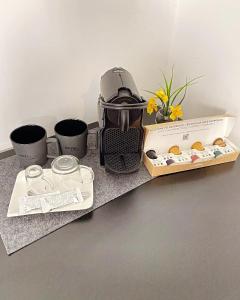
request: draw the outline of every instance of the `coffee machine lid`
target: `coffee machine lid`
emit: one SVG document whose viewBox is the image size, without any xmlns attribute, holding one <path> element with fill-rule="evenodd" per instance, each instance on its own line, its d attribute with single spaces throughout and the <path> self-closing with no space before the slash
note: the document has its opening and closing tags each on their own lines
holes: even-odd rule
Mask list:
<svg viewBox="0 0 240 300">
<path fill-rule="evenodd" d="M 100 91 L 101 99 L 105 102 L 112 102 L 113 99 L 119 96 L 119 93 L 125 91 L 130 96 L 135 99 L 139 102 L 142 102 L 142 99 L 139 94 L 137 88 L 133 79 L 130 73 L 126 70 L 122 68 L 115 67 L 107 71 L 101 78 L 100 87 Z"/>
</svg>

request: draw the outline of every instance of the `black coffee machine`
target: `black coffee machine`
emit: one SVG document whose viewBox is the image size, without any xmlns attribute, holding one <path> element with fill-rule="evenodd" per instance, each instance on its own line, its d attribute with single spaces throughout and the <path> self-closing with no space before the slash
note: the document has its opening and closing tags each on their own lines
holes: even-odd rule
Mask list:
<svg viewBox="0 0 240 300">
<path fill-rule="evenodd" d="M 143 140 L 144 134 L 142 123 L 143 111 L 147 103 L 139 94 L 131 74 L 123 68 L 114 68 L 109 70 L 101 77 L 100 90 L 100 95 L 98 104 L 99 112 L 99 120 L 100 130 L 99 134 L 100 142 L 100 161 L 101 165 L 104 165 L 106 170 L 115 173 L 130 173 L 139 169 L 142 157 Z"/>
</svg>

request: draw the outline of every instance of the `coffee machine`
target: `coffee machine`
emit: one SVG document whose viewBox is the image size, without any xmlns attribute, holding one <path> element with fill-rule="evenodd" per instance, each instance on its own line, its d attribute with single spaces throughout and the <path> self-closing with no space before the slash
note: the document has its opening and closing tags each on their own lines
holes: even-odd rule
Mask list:
<svg viewBox="0 0 240 300">
<path fill-rule="evenodd" d="M 104 166 L 107 171 L 115 173 L 130 173 L 138 170 L 141 165 L 143 144 L 144 132 L 142 124 L 143 112 L 147 104 L 145 100 L 140 96 L 134 81 L 130 73 L 126 70 L 122 68 L 114 68 L 109 70 L 101 77 L 100 88 L 100 94 L 98 103 L 100 132 L 99 133 L 100 157 L 100 163 Z"/>
</svg>

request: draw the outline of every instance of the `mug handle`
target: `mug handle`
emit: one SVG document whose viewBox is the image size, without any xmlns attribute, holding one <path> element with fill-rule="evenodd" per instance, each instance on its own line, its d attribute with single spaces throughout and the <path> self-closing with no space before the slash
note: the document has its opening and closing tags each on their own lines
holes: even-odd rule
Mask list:
<svg viewBox="0 0 240 300">
<path fill-rule="evenodd" d="M 51 155 L 47 154 L 47 158 L 55 158 L 59 156 L 60 154 L 61 156 L 61 153 L 59 143 L 57 138 L 55 137 L 48 137 L 46 141 L 47 145 L 51 143 L 55 143 L 56 145 L 56 147 L 57 155 Z"/>
<path fill-rule="evenodd" d="M 92 141 L 90 142 L 88 138 L 88 145 L 87 145 L 89 150 L 93 150 L 98 149 L 98 135 L 99 129 L 93 128 L 95 129 L 92 129 L 88 130 L 88 135 L 90 135 L 94 136 L 95 140 L 93 143 Z"/>
</svg>

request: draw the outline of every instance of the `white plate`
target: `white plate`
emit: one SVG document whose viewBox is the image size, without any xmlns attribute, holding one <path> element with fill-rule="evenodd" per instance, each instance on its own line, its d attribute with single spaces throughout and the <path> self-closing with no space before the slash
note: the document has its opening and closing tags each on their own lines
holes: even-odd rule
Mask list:
<svg viewBox="0 0 240 300">
<path fill-rule="evenodd" d="M 44 213 L 39 209 L 37 209 L 33 211 L 31 211 L 26 214 L 20 214 L 19 211 L 19 205 L 18 200 L 19 198 L 27 195 L 26 183 L 25 176 L 25 171 L 23 170 L 18 173 L 10 201 L 8 209 L 7 217 L 12 217 L 24 215 L 29 215 L 33 214 Z M 93 205 L 93 181 L 92 183 L 82 184 L 79 185 L 80 190 L 87 194 L 87 197 L 83 199 L 85 200 L 83 202 L 79 203 L 70 204 L 60 208 L 52 209 L 50 213 L 55 212 L 70 211 L 81 210 L 85 210 L 91 208 Z M 44 169 L 44 175 L 48 178 L 50 179 L 52 177 L 52 173 L 51 169 Z M 84 181 L 84 173 L 89 171 L 82 168 L 81 173 Z"/>
</svg>

